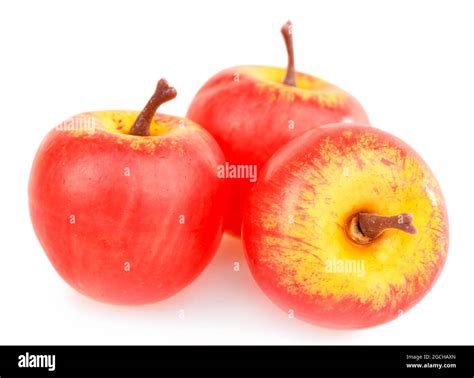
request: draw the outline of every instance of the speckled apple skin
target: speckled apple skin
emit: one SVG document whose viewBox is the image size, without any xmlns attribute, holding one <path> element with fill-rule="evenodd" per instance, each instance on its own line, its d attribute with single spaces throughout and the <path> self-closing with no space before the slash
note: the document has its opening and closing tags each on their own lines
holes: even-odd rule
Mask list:
<svg viewBox="0 0 474 378">
<path fill-rule="evenodd" d="M 269 160 L 251 191 L 243 219 L 243 241 L 249 266 L 255 280 L 266 294 L 285 311 L 292 311 L 296 317 L 318 325 L 335 328 L 354 329 L 370 327 L 387 322 L 406 312 L 425 296 L 440 275 L 448 253 L 448 220 L 445 202 L 439 184 L 429 167 L 411 147 L 396 137 L 372 127 L 338 124 L 312 130 L 285 145 Z M 390 229 L 368 245 L 354 243 L 345 232 L 346 222 L 359 212 L 369 212 L 385 215 L 411 213 L 418 232 L 414 235 Z M 339 261 L 352 263 L 342 270 L 332 269 Z"/>
</svg>

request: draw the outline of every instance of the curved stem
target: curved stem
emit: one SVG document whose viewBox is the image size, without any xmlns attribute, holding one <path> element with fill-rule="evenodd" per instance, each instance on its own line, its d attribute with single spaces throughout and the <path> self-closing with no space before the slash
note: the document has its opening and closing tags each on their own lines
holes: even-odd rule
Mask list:
<svg viewBox="0 0 474 378">
<path fill-rule="evenodd" d="M 350 221 L 348 225 L 347 232 L 350 238 L 354 241 L 360 244 L 368 244 L 381 235 L 386 229 L 396 229 L 411 234 L 416 234 L 417 230 L 413 223 L 413 218 L 412 214 L 404 213 L 392 216 L 386 216 L 370 213 L 357 213 Z"/>
<path fill-rule="evenodd" d="M 144 108 L 135 121 L 129 132 L 129 135 L 144 136 L 150 136 L 150 126 L 154 115 L 159 106 L 164 103 L 176 97 L 177 93 L 176 89 L 169 86 L 167 81 L 164 79 L 159 79 L 155 92 L 150 99 Z"/>
<path fill-rule="evenodd" d="M 292 35 L 292 25 L 291 21 L 287 21 L 282 27 L 281 30 L 285 43 L 287 51 L 288 57 L 288 62 L 286 75 L 283 83 L 287 85 L 296 86 L 296 76 L 294 58 L 293 40 Z"/>
</svg>

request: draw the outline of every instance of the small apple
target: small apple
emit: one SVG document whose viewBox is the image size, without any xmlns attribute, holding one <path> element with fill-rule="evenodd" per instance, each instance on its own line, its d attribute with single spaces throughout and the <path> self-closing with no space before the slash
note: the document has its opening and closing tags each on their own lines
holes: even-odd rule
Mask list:
<svg viewBox="0 0 474 378">
<path fill-rule="evenodd" d="M 448 219 L 444 200 L 436 178 L 421 157 L 409 145 L 389 134 L 369 126 L 338 124 L 311 130 L 282 147 L 267 163 L 249 196 L 244 215 L 242 236 L 248 262 L 253 276 L 264 292 L 285 311 L 292 311 L 295 317 L 323 326 L 338 328 L 356 329 L 374 326 L 391 320 L 410 309 L 430 290 L 443 268 L 448 250 Z"/>
<path fill-rule="evenodd" d="M 69 284 L 82 293 L 101 301 L 120 304 L 141 304 L 157 301 L 173 295 L 191 282 L 207 265 L 215 253 L 223 233 L 223 210 L 226 190 L 216 174 L 217 166 L 224 163 L 222 151 L 209 133 L 188 119 L 155 113 L 159 105 L 175 97 L 177 92 L 162 79 L 158 83 L 156 91 L 142 112 L 130 111 L 100 111 L 80 114 L 66 121 L 48 134 L 39 149 L 33 163 L 29 184 L 29 203 L 31 218 L 37 237 L 54 267 Z"/>
<path fill-rule="evenodd" d="M 258 171 L 273 153 L 286 142 L 312 128 L 335 122 L 353 122 L 368 123 L 368 118 L 364 110 L 356 99 L 338 87 L 316 77 L 295 71 L 291 23 L 287 22 L 281 29 L 288 52 L 288 69 L 260 66 L 242 66 L 226 69 L 212 77 L 197 93 L 188 110 L 187 117 L 199 123 L 213 135 L 223 150 L 227 162 L 234 171 L 247 171 L 254 169 Z M 225 221 L 225 230 L 240 237 L 242 209 L 245 198 L 254 181 L 245 175 L 237 175 L 230 185 L 230 199 Z"/>
</svg>

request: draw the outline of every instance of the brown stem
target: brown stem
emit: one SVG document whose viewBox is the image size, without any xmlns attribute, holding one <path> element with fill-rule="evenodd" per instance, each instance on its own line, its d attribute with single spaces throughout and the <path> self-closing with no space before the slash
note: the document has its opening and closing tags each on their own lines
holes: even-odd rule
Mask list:
<svg viewBox="0 0 474 378">
<path fill-rule="evenodd" d="M 350 221 L 347 228 L 347 233 L 352 240 L 360 244 L 368 244 L 378 237 L 387 229 L 397 229 L 410 234 L 416 234 L 417 230 L 413 223 L 413 214 L 403 213 L 393 216 L 386 216 L 370 213 L 357 213 Z"/>
<path fill-rule="evenodd" d="M 129 135 L 144 136 L 150 136 L 150 126 L 154 115 L 159 106 L 164 103 L 176 97 L 177 93 L 176 89 L 169 86 L 167 81 L 164 79 L 159 79 L 155 92 L 150 99 L 144 108 L 135 121 L 129 132 Z"/>
<path fill-rule="evenodd" d="M 282 27 L 281 30 L 285 43 L 287 51 L 288 57 L 288 62 L 286 76 L 283 82 L 284 84 L 294 86 L 296 85 L 295 69 L 294 58 L 294 54 L 292 32 L 292 25 L 291 21 L 287 21 Z"/>
</svg>

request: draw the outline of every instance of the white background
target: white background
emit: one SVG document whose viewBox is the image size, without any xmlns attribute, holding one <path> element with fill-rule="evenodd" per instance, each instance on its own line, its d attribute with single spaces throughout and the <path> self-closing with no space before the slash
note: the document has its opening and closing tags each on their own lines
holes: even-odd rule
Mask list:
<svg viewBox="0 0 474 378">
<path fill-rule="evenodd" d="M 1 188 L 0 205 L 0 344 L 268 344 L 474 344 L 474 317 L 473 178 L 474 41 L 473 2 L 464 1 L 313 1 L 80 1 L 3 1 L 0 6 L 0 121 L 2 133 L 0 140 Z M 226 67 L 242 64 L 286 65 L 286 54 L 279 28 L 289 18 L 293 21 L 297 69 L 332 81 L 357 97 L 367 110 L 373 125 L 395 134 L 413 146 L 433 168 L 446 195 L 451 227 L 451 245 L 446 268 L 432 291 L 415 308 L 394 322 L 364 331 L 338 331 L 323 329 L 288 317 L 262 294 L 247 271 L 239 240 L 226 237 L 214 261 L 194 283 L 175 296 L 160 303 L 138 307 L 124 307 L 101 304 L 76 293 L 56 275 L 34 235 L 27 208 L 27 181 L 34 153 L 45 134 L 63 120 L 79 112 L 102 109 L 141 109 L 154 89 L 157 79 L 163 76 L 179 90 L 178 98 L 162 107 L 164 112 L 183 116 L 195 92 L 211 75 Z M 233 272 L 233 262 L 241 262 L 241 271 Z M 180 310 L 184 310 L 184 319 L 179 318 Z"/>
</svg>

